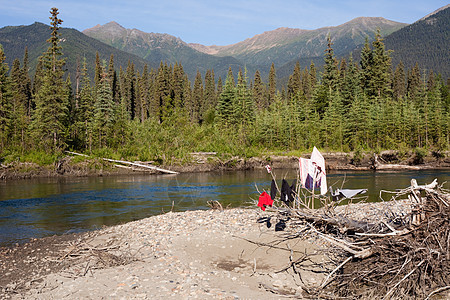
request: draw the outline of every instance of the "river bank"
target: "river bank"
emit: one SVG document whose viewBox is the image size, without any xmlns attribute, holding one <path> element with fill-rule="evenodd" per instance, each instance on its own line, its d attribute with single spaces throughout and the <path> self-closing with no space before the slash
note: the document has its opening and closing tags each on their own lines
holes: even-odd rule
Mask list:
<svg viewBox="0 0 450 300">
<path fill-rule="evenodd" d="M 258 209 L 239 209 L 191 211 L 180 213 L 168 213 L 88 233 L 56 236 L 34 240 L 24 245 L 0 249 L 0 295 L 2 299 L 186 299 L 194 298 L 205 299 L 282 299 L 286 297 L 303 298 L 302 285 L 320 285 L 326 273 L 298 269 L 300 277 L 289 269 L 290 262 L 300 258 L 303 254 L 318 251 L 325 244 L 320 240 L 293 240 L 277 243 L 285 233 L 256 221 L 261 217 L 271 216 L 271 212 Z M 382 207 L 386 203 L 349 204 L 345 212 L 354 219 L 375 220 L 383 218 Z M 399 202 L 390 208 L 403 213 L 408 213 L 408 204 Z M 327 262 L 327 257 L 318 255 L 316 259 Z M 266 245 L 276 242 L 279 247 L 266 247 Z M 282 248 L 293 249 L 288 251 Z"/>
<path fill-rule="evenodd" d="M 35 163 L 18 161 L 0 165 L 0 180 L 8 180 L 43 177 L 65 177 L 122 175 L 140 173 L 155 174 L 159 171 L 133 166 L 126 166 L 96 158 L 91 158 L 78 161 L 71 155 L 67 155 L 50 165 L 42 166 Z M 176 162 L 169 165 L 161 165 L 162 168 L 181 173 L 262 169 L 268 164 L 274 169 L 298 168 L 298 157 L 294 156 L 270 155 L 259 157 L 244 158 L 240 157 L 221 157 L 213 153 L 201 153 L 192 153 L 190 159 L 186 162 Z M 444 152 L 437 155 L 433 152 L 423 156 L 416 153 L 401 153 L 397 151 L 384 151 L 377 155 L 377 170 L 410 170 L 433 169 L 445 169 L 450 168 L 450 153 Z M 369 170 L 374 169 L 374 153 L 352 153 L 336 152 L 328 153 L 323 153 L 326 163 L 327 170 Z M 142 164 L 152 166 L 152 162 L 138 162 Z M 308 153 L 301 157 L 309 157 Z"/>
</svg>

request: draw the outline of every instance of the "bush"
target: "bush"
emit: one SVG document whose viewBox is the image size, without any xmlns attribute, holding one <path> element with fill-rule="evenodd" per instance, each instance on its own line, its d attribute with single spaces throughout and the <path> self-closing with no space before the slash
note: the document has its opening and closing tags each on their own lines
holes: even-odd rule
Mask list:
<svg viewBox="0 0 450 300">
<path fill-rule="evenodd" d="M 419 164 L 423 164 L 424 162 L 424 158 L 426 157 L 427 151 L 425 149 L 421 148 L 415 148 L 414 153 L 413 160 L 413 164 L 415 165 Z"/>
</svg>

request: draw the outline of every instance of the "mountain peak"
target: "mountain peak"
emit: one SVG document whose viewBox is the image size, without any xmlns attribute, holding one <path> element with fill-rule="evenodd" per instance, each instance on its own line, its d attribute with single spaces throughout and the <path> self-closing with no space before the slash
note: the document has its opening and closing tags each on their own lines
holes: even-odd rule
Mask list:
<svg viewBox="0 0 450 300">
<path fill-rule="evenodd" d="M 382 25 L 386 25 L 395 26 L 401 24 L 408 25 L 405 23 L 401 23 L 389 20 L 382 17 L 357 17 L 341 25 L 355 25 L 357 24 L 365 26 Z"/>
<path fill-rule="evenodd" d="M 103 25 L 98 24 L 95 26 L 91 28 L 86 29 L 82 31 L 83 33 L 88 35 L 90 34 L 94 34 L 97 32 L 101 31 L 108 34 L 112 36 L 116 36 L 121 35 L 125 32 L 126 32 L 126 29 L 115 21 L 111 21 Z"/>
</svg>

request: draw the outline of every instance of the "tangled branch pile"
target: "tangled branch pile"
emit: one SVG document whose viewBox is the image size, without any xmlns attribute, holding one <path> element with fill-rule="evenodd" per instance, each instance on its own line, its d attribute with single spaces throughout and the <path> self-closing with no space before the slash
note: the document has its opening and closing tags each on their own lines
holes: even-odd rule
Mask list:
<svg viewBox="0 0 450 300">
<path fill-rule="evenodd" d="M 278 209 L 279 218 L 289 218 L 289 238 L 319 238 L 329 246 L 323 251 L 334 262 L 334 266 L 324 264 L 319 267 L 327 275 L 320 286 L 310 287 L 305 286 L 304 289 L 310 297 L 332 298 L 341 297 L 347 298 L 426 299 L 435 295 L 446 296 L 450 287 L 450 192 L 438 186 L 436 179 L 432 184 L 419 186 L 413 178 L 411 187 L 395 193 L 391 200 L 384 203 L 383 209 L 377 218 L 360 220 L 349 218 L 343 210 L 339 212 L 331 205 L 315 210 L 305 209 Z M 304 258 L 292 262 L 291 266 L 295 273 L 299 274 L 296 270 L 303 268 L 306 260 Z M 407 196 L 402 203 L 407 203 L 408 212 L 395 210 L 391 207 Z"/>
</svg>

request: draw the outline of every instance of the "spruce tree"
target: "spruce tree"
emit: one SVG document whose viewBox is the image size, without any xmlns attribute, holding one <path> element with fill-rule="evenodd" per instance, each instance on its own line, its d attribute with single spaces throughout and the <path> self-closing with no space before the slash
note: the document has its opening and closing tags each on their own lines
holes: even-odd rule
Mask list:
<svg viewBox="0 0 450 300">
<path fill-rule="evenodd" d="M 34 105 L 32 95 L 32 84 L 31 79 L 29 75 L 29 71 L 30 67 L 29 66 L 28 49 L 29 48 L 25 47 L 23 62 L 21 71 L 23 80 L 22 87 L 23 85 L 23 91 L 26 97 L 26 108 L 28 120 L 28 122 L 30 122 L 31 116 L 31 112 L 34 108 Z"/>
<path fill-rule="evenodd" d="M 9 68 L 5 62 L 6 59 L 2 45 L 0 43 L 0 152 L 2 154 L 8 143 L 8 135 L 10 127 L 11 118 L 10 114 L 11 110 L 11 94 L 10 79 L 8 73 Z"/>
<path fill-rule="evenodd" d="M 325 55 L 324 60 L 325 64 L 324 67 L 324 71 L 322 75 L 322 84 L 325 90 L 327 95 L 331 95 L 331 93 L 337 91 L 339 81 L 338 66 L 337 68 L 338 63 L 334 54 L 334 51 L 332 47 L 333 43 L 331 42 L 331 38 L 332 37 L 328 36 L 327 41 L 327 48 L 325 51 Z"/>
<path fill-rule="evenodd" d="M 117 77 L 117 73 L 114 66 L 114 56 L 115 55 L 111 54 L 108 66 L 108 77 L 111 87 L 112 94 L 114 101 L 117 105 L 120 104 L 121 100 L 120 89 L 119 82 Z"/>
<path fill-rule="evenodd" d="M 190 116 L 191 122 L 196 123 L 201 123 L 202 119 L 202 113 L 204 113 L 202 106 L 203 100 L 203 88 L 202 77 L 198 69 L 197 71 L 196 78 L 195 78 L 191 102 L 192 100 L 192 104 L 189 110 L 189 114 Z"/>
<path fill-rule="evenodd" d="M 51 149 L 54 151 L 58 151 L 65 147 L 65 135 L 67 126 L 68 112 L 68 94 L 66 85 L 63 79 L 64 71 L 63 67 L 65 62 L 62 58 L 61 47 L 59 44 L 60 38 L 59 30 L 62 20 L 57 17 L 59 13 L 57 8 L 52 8 L 50 12 L 51 14 L 51 36 L 47 41 L 50 45 L 47 51 L 41 56 L 43 71 L 43 76 L 41 85 L 36 96 L 36 109 L 31 126 L 34 139 L 42 149 Z"/>
<path fill-rule="evenodd" d="M 253 123 L 255 118 L 255 112 L 253 99 L 250 91 L 247 85 L 247 70 L 245 69 L 244 75 L 240 71 L 238 78 L 238 84 L 236 87 L 236 96 L 233 107 L 234 106 L 233 110 L 236 122 L 238 123 L 245 129 L 246 126 Z"/>
<path fill-rule="evenodd" d="M 94 78 L 94 82 L 96 89 L 100 84 L 100 82 L 102 78 L 102 66 L 99 54 L 98 50 L 97 52 L 96 50 L 95 68 Z"/>
<path fill-rule="evenodd" d="M 257 109 L 261 111 L 261 110 L 269 108 L 268 107 L 268 102 L 266 97 L 265 96 L 265 86 L 261 78 L 261 76 L 259 70 L 256 70 L 254 77 L 253 88 L 253 98 L 255 102 Z"/>
<path fill-rule="evenodd" d="M 160 122 L 163 122 L 165 118 L 167 118 L 172 115 L 173 109 L 173 102 L 170 93 L 171 89 L 170 82 L 170 73 L 168 65 L 165 62 L 164 65 L 161 61 L 158 71 L 155 84 L 155 89 L 154 89 L 156 100 L 159 104 L 160 110 L 159 114 Z"/>
<path fill-rule="evenodd" d="M 378 29 L 376 34 L 375 39 L 372 43 L 373 48 L 371 74 L 372 76 L 370 80 L 371 82 L 370 87 L 371 89 L 370 94 L 379 97 L 386 97 L 391 96 L 392 92 L 391 87 L 391 60 L 389 52 L 385 50 L 385 46 L 379 29 Z"/>
<path fill-rule="evenodd" d="M 348 112 L 352 103 L 356 98 L 361 96 L 360 78 L 360 74 L 357 67 L 353 61 L 352 55 L 350 55 L 348 63 L 346 69 L 346 76 L 341 80 L 343 80 L 341 88 L 342 99 L 345 112 Z"/>
<path fill-rule="evenodd" d="M 273 62 L 272 64 L 269 73 L 268 92 L 268 100 L 269 106 L 275 100 L 276 90 L 276 72 L 275 67 Z"/>
<path fill-rule="evenodd" d="M 217 104 L 217 102 L 215 86 L 214 71 L 212 70 L 207 70 L 205 75 L 204 88 L 204 97 L 203 114 L 202 118 L 203 120 L 209 122 L 207 123 L 212 123 L 214 116 L 215 107 Z"/>
<path fill-rule="evenodd" d="M 140 104 L 140 107 L 138 111 L 140 112 L 139 116 L 138 116 L 141 122 L 143 122 L 148 118 L 148 114 L 150 102 L 150 97 L 151 93 L 150 86 L 150 80 L 149 75 L 148 68 L 147 64 L 145 64 L 143 70 L 142 75 L 139 79 L 139 99 L 138 103 Z"/>
<path fill-rule="evenodd" d="M 300 63 L 297 61 L 292 74 L 289 77 L 287 89 L 287 95 L 288 99 L 290 99 L 294 97 L 298 97 L 298 96 L 302 89 Z"/>
<path fill-rule="evenodd" d="M 371 80 L 373 77 L 372 71 L 373 61 L 373 54 L 372 50 L 370 46 L 368 37 L 366 35 L 364 46 L 361 52 L 360 58 L 361 74 L 361 85 L 363 90 L 366 95 L 373 96 L 371 93 L 373 90 L 371 86 Z"/>
<path fill-rule="evenodd" d="M 84 58 L 81 71 L 81 85 L 79 99 L 79 108 L 76 115 L 76 136 L 79 143 L 81 147 L 87 149 L 92 150 L 93 140 L 93 126 L 92 126 L 94 106 L 94 94 L 92 89 L 88 72 L 86 59 Z"/>
<path fill-rule="evenodd" d="M 109 145 L 111 141 L 109 140 L 113 135 L 113 128 L 115 120 L 114 107 L 114 102 L 112 96 L 111 86 L 106 72 L 102 72 L 100 83 L 96 94 L 96 98 L 94 107 L 93 120 L 93 131 L 95 138 L 97 146 L 101 148 Z"/>
<path fill-rule="evenodd" d="M 20 66 L 20 62 L 18 59 L 14 59 L 10 77 L 11 81 L 12 100 L 11 115 L 11 121 L 12 139 L 14 144 L 19 143 L 20 141 L 21 148 L 25 150 L 25 135 L 29 120 L 27 115 L 27 111 L 28 97 L 26 88 L 26 78 Z"/>
<path fill-rule="evenodd" d="M 225 85 L 221 94 L 220 94 L 217 106 L 217 112 L 216 114 L 218 118 L 221 125 L 225 127 L 234 123 L 234 112 L 233 108 L 236 96 L 236 93 L 234 83 L 233 75 L 230 67 L 228 75 L 225 82 Z"/>
<path fill-rule="evenodd" d="M 398 101 L 405 97 L 406 93 L 406 79 L 403 62 L 401 60 L 400 62 L 397 66 L 394 73 L 393 84 L 393 95 L 394 99 Z"/>
<path fill-rule="evenodd" d="M 138 99 L 137 98 L 137 78 L 134 66 L 134 63 L 130 62 L 129 62 L 127 66 L 125 77 L 126 78 L 124 90 L 125 90 L 125 98 L 127 106 L 127 110 L 129 114 L 131 120 L 134 120 L 137 114 L 136 113 L 139 106 L 137 103 Z"/>
</svg>

